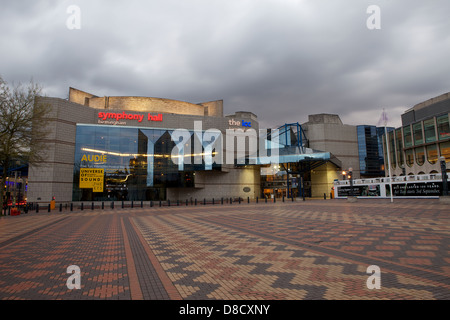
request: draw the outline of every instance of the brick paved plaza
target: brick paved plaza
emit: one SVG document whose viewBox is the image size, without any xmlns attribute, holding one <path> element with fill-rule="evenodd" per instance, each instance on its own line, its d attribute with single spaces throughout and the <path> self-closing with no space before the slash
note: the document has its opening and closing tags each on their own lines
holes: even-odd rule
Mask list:
<svg viewBox="0 0 450 320">
<path fill-rule="evenodd" d="M 105 209 L 43 212 L 0 217 L 0 299 L 57 300 L 117 299 L 122 300 L 323 300 L 380 299 L 395 300 L 450 300 L 450 209 L 436 199 L 418 200 L 360 200 L 354 204 L 343 200 L 313 200 L 290 202 L 210 205 Z M 367 268 L 372 265 L 380 267 L 381 289 L 369 289 Z M 66 270 L 71 265 L 79 266 L 81 289 L 69 289 L 65 283 L 71 275 Z"/>
</svg>

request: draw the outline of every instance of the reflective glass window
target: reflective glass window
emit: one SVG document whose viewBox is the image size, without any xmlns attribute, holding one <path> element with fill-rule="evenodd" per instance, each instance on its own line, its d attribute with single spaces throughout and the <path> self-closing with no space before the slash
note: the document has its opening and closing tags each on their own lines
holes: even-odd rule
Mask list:
<svg viewBox="0 0 450 320">
<path fill-rule="evenodd" d="M 394 168 L 396 168 L 396 161 L 395 150 L 394 132 L 392 131 L 388 133 L 389 137 L 389 149 L 391 165 Z"/>
<path fill-rule="evenodd" d="M 406 148 L 410 147 L 414 144 L 412 142 L 411 127 L 409 126 L 405 126 L 404 128 L 403 126 L 404 139 L 404 143 Z"/>
<path fill-rule="evenodd" d="M 424 128 L 425 142 L 427 143 L 436 141 L 436 137 L 435 126 L 434 117 L 433 119 L 429 119 L 424 121 Z"/>
<path fill-rule="evenodd" d="M 437 145 L 435 144 L 431 144 L 433 145 L 429 145 L 426 147 L 427 155 L 427 159 L 429 163 L 433 164 L 437 162 L 438 158 L 438 154 Z"/>
<path fill-rule="evenodd" d="M 424 164 L 425 160 L 425 151 L 424 147 L 420 147 L 415 149 L 416 159 L 416 163 L 421 166 L 422 165 Z"/>
<path fill-rule="evenodd" d="M 398 163 L 400 167 L 404 164 L 403 149 L 402 135 L 402 131 L 401 129 L 397 129 L 395 133 L 396 135 L 396 146 Z"/>
<path fill-rule="evenodd" d="M 419 145 L 423 144 L 422 124 L 421 122 L 420 122 L 413 124 L 413 131 L 414 143 L 415 145 Z"/>
<path fill-rule="evenodd" d="M 409 167 L 413 166 L 414 162 L 414 156 L 413 149 L 409 149 L 405 151 L 406 163 Z"/>
<path fill-rule="evenodd" d="M 439 136 L 439 140 L 442 140 L 450 138 L 450 133 L 449 118 L 447 113 L 446 115 L 440 116 L 436 118 L 438 135 Z"/>
<path fill-rule="evenodd" d="M 450 162 L 450 141 L 448 141 L 446 142 L 440 143 L 440 154 L 445 157 L 446 162 Z"/>
</svg>

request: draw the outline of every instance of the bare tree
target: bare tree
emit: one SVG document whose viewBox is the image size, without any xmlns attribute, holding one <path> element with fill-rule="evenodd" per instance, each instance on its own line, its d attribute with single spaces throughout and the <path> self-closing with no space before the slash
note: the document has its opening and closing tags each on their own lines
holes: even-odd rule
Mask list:
<svg viewBox="0 0 450 320">
<path fill-rule="evenodd" d="M 30 164 L 38 164 L 43 160 L 41 151 L 42 145 L 40 141 L 48 135 L 48 130 L 46 125 L 48 115 L 50 110 L 50 106 L 45 104 L 35 103 L 36 97 L 40 96 L 42 90 L 40 86 L 31 80 L 29 84 L 25 86 L 21 84 L 10 86 L 0 77 L 0 165 L 3 169 L 2 171 L 1 190 L 2 200 L 5 201 L 5 185 L 9 168 L 17 163 Z"/>
</svg>

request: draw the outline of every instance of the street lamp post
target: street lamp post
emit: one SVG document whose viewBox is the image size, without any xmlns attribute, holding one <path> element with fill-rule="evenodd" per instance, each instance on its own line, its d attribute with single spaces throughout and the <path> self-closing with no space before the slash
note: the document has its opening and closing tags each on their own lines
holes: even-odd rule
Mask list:
<svg viewBox="0 0 450 320">
<path fill-rule="evenodd" d="M 448 196 L 448 186 L 447 179 L 446 166 L 445 157 L 443 156 L 442 155 L 439 159 L 440 161 L 442 176 L 443 196 Z"/>
</svg>

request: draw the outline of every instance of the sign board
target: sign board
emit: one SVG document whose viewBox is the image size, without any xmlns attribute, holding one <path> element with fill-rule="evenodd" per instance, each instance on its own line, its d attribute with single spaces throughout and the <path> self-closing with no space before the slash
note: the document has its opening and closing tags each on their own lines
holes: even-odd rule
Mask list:
<svg viewBox="0 0 450 320">
<path fill-rule="evenodd" d="M 104 169 L 82 168 L 80 168 L 80 177 L 79 188 L 83 189 L 84 188 L 88 188 L 93 189 L 93 192 L 103 192 L 104 178 Z"/>
</svg>

